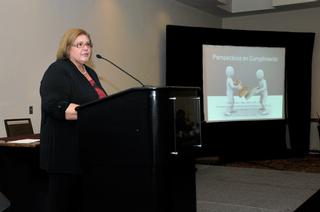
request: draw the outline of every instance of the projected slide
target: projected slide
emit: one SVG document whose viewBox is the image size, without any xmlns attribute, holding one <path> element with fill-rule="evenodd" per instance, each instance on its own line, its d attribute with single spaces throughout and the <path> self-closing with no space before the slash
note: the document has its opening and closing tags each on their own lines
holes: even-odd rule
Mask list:
<svg viewBox="0 0 320 212">
<path fill-rule="evenodd" d="M 257 120 L 261 120 L 284 119 L 285 115 L 284 113 L 285 61 L 285 48 L 257 47 L 209 45 L 203 45 L 203 71 L 204 113 L 206 122 L 240 121 Z"/>
</svg>

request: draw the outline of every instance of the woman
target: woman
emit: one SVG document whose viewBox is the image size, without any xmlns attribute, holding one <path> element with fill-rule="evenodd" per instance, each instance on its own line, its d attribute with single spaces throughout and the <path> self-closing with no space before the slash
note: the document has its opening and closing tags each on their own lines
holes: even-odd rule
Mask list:
<svg viewBox="0 0 320 212">
<path fill-rule="evenodd" d="M 97 75 L 94 70 L 86 65 L 91 62 L 92 48 L 92 42 L 90 36 L 85 30 L 79 29 L 69 29 L 63 36 L 60 42 L 56 57 L 57 60 L 50 65 L 43 76 L 40 87 L 41 103 L 42 114 L 41 123 L 40 166 L 48 172 L 49 178 L 49 210 L 53 212 L 67 212 L 79 211 L 81 203 L 81 171 L 79 155 L 79 148 L 77 126 L 77 115 L 76 106 L 105 97 L 106 93 L 102 87 Z"/>
</svg>

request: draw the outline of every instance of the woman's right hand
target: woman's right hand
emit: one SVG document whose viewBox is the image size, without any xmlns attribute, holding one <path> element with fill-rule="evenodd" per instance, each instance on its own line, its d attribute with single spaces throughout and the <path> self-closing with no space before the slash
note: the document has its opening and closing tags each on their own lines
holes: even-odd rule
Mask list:
<svg viewBox="0 0 320 212">
<path fill-rule="evenodd" d="M 80 106 L 79 105 L 74 103 L 70 103 L 65 112 L 65 116 L 66 120 L 77 120 L 77 114 L 76 107 Z"/>
</svg>

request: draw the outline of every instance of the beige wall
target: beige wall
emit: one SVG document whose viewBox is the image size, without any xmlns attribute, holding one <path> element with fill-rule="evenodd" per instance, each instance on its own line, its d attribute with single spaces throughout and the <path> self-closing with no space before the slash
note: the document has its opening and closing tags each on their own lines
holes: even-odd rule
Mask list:
<svg viewBox="0 0 320 212">
<path fill-rule="evenodd" d="M 289 12 L 276 13 L 260 15 L 238 17 L 234 18 L 224 18 L 222 24 L 222 28 L 242 29 L 251 30 L 260 30 L 279 31 L 302 32 L 312 32 L 316 33 L 315 43 L 314 48 L 313 56 L 312 73 L 312 99 L 311 118 L 316 118 L 316 112 L 320 112 L 320 83 L 318 83 L 320 79 L 320 25 L 318 20 L 320 20 L 320 8 L 315 8 L 313 9 L 307 9 Z M 320 150 L 319 140 L 319 136 L 316 128 L 317 124 L 311 123 L 310 142 L 310 150 Z M 303 70 L 301 70 L 301 71 L 303 75 Z"/>
<path fill-rule="evenodd" d="M 40 115 L 39 83 L 43 73 L 50 63 L 55 60 L 55 54 L 58 42 L 64 31 L 72 27 L 82 27 L 91 33 L 94 44 L 94 53 L 102 54 L 138 78 L 146 84 L 160 86 L 165 85 L 165 24 L 171 24 L 191 26 L 216 27 L 221 27 L 221 19 L 183 5 L 173 0 L 30 0 L 24 1 L 16 0 L 0 1 L 0 24 L 1 28 L 0 39 L 1 43 L 0 60 L 0 137 L 6 136 L 3 119 L 8 118 L 31 117 L 35 131 L 39 133 Z M 102 61 L 95 61 L 97 71 L 100 76 L 104 86 L 109 93 L 114 93 L 132 87 L 140 85 L 108 64 Z M 28 108 L 31 104 L 34 108 L 34 115 L 28 115 Z"/>
</svg>

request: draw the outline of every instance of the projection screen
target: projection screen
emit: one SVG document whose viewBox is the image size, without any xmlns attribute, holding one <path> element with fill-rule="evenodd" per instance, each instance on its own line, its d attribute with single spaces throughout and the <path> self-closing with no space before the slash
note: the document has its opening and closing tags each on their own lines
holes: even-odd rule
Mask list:
<svg viewBox="0 0 320 212">
<path fill-rule="evenodd" d="M 249 121 L 281 119 L 285 119 L 284 109 L 285 105 L 285 48 L 273 47 L 257 47 L 235 46 L 209 45 L 203 45 L 203 95 L 204 116 L 206 122 Z"/>
</svg>

